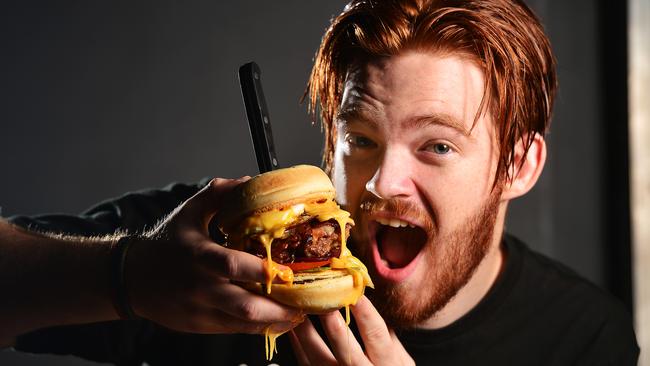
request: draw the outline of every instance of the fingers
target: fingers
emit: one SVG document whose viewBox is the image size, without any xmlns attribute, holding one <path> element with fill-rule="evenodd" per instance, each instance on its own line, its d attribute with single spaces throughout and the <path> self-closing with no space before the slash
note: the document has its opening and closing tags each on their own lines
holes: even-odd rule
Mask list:
<svg viewBox="0 0 650 366">
<path fill-rule="evenodd" d="M 337 363 L 336 359 L 324 341 L 318 333 L 309 319 L 306 319 L 303 323 L 293 329 L 292 333 L 295 339 L 291 338 L 291 342 L 298 342 L 300 351 L 308 361 L 304 364 L 313 365 L 336 365 Z M 297 357 L 300 361 L 301 359 L 297 353 Z M 297 352 L 295 346 L 293 352 Z"/>
<path fill-rule="evenodd" d="M 267 278 L 267 272 L 264 267 L 264 260 L 245 252 L 233 249 L 226 248 L 209 242 L 201 246 L 201 253 L 198 254 L 200 263 L 207 269 L 215 274 L 235 281 L 264 283 Z M 281 270 L 288 268 L 282 265 L 276 264 L 277 268 Z"/>
<path fill-rule="evenodd" d="M 273 330 L 279 332 L 286 332 L 294 327 L 299 323 L 285 322 L 274 323 L 264 322 L 260 322 L 242 319 L 227 313 L 219 309 L 212 308 L 205 311 L 204 316 L 200 317 L 200 323 L 192 331 L 196 333 L 236 333 L 259 334 L 263 334 L 267 327 L 272 327 Z"/>
<path fill-rule="evenodd" d="M 283 305 L 264 297 L 250 292 L 234 284 L 228 282 L 224 282 L 214 286 L 208 296 L 209 302 L 221 311 L 238 319 L 248 321 L 260 323 L 270 323 L 291 322 L 296 324 L 302 321 L 304 316 L 300 310 Z"/>
<path fill-rule="evenodd" d="M 369 300 L 363 295 L 358 301 L 356 305 L 351 308 L 356 321 L 360 335 L 366 348 L 366 352 L 371 360 L 390 360 L 396 356 L 393 348 L 394 342 L 386 325 L 383 319 Z M 397 343 L 401 345 L 399 341 Z"/>
<path fill-rule="evenodd" d="M 331 313 L 320 316 L 321 322 L 328 338 L 332 351 L 339 364 L 350 365 L 371 365 L 359 343 L 348 327 L 340 312 L 336 311 Z"/>
<path fill-rule="evenodd" d="M 297 361 L 298 361 L 298 365 L 305 366 L 311 365 L 310 364 L 308 357 L 304 351 L 301 345 L 297 335 L 295 333 L 292 329 L 288 334 L 293 351 Z"/>
<path fill-rule="evenodd" d="M 389 332 L 393 345 L 398 348 L 400 352 L 402 352 L 404 355 L 408 355 L 408 353 L 401 342 L 398 338 L 395 333 L 392 329 L 389 329 Z"/>
<path fill-rule="evenodd" d="M 174 328 L 186 332 L 206 334 L 223 333 L 263 334 L 268 327 L 275 333 L 281 334 L 286 332 L 297 326 L 300 322 L 277 322 L 273 323 L 265 322 L 258 322 L 239 318 L 231 315 L 219 309 L 207 306 L 204 306 L 189 313 L 191 315 L 180 318 L 177 318 L 178 322 Z"/>
<path fill-rule="evenodd" d="M 415 364 L 393 332 L 388 329 L 385 323 L 374 307 L 366 297 L 361 297 L 353 310 L 356 322 L 365 345 L 365 351 L 347 326 L 342 316 L 338 311 L 320 316 L 320 320 L 329 342 L 329 347 L 322 339 L 309 320 L 294 329 L 291 340 L 296 357 L 301 365 L 331 365 L 411 365 Z"/>
</svg>

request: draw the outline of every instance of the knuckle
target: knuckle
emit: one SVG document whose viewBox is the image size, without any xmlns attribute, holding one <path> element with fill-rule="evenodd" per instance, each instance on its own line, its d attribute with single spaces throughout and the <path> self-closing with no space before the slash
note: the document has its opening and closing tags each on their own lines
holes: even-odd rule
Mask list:
<svg viewBox="0 0 650 366">
<path fill-rule="evenodd" d="M 225 255 L 224 262 L 224 267 L 225 275 L 230 278 L 234 278 L 238 274 L 239 268 L 239 263 L 236 257 L 232 255 Z"/>
<path fill-rule="evenodd" d="M 385 329 L 379 326 L 375 326 L 368 328 L 365 332 L 368 339 L 379 340 L 385 340 Z"/>
<path fill-rule="evenodd" d="M 219 273 L 225 277 L 229 278 L 233 278 L 237 275 L 239 268 L 239 264 L 237 259 L 235 256 L 228 253 L 221 253 L 216 256 L 216 264 L 217 268 L 216 269 Z"/>
<path fill-rule="evenodd" d="M 252 301 L 243 301 L 238 305 L 238 310 L 243 318 L 249 320 L 254 321 L 260 318 L 261 313 L 258 305 Z"/>
</svg>

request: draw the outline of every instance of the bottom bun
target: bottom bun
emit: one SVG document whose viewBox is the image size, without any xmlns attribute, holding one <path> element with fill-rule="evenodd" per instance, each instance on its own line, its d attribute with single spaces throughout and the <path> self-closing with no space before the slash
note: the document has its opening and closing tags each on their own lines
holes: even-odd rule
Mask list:
<svg viewBox="0 0 650 366">
<path fill-rule="evenodd" d="M 357 300 L 363 295 L 365 287 L 362 283 L 355 285 L 354 277 L 346 270 L 327 270 L 316 272 L 295 272 L 293 284 L 272 284 L 270 294 L 266 294 L 266 286 L 259 283 L 252 283 L 240 284 L 244 287 L 255 292 L 264 294 L 283 304 L 301 309 L 310 314 L 321 314 L 336 310 L 348 305 L 356 304 Z"/>
</svg>

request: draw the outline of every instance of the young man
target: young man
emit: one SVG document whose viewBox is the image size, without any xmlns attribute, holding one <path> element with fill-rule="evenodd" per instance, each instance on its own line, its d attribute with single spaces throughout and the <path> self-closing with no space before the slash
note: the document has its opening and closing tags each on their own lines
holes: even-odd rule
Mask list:
<svg viewBox="0 0 650 366">
<path fill-rule="evenodd" d="M 368 266 L 377 288 L 353 308 L 358 333 L 350 336 L 338 312 L 320 317 L 320 334 L 309 319 L 296 327 L 289 337 L 296 357 L 283 350 L 274 361 L 280 364 L 430 364 L 453 365 L 484 364 L 635 364 L 638 352 L 631 321 L 621 305 L 562 265 L 533 252 L 503 232 L 507 202 L 530 191 L 541 173 L 546 155 L 544 135 L 548 127 L 556 85 L 553 55 L 540 23 L 522 2 L 505 0 L 461 1 L 398 0 L 394 1 L 352 1 L 332 23 L 322 41 L 309 84 L 312 111 L 318 111 L 325 128 L 325 162 L 337 189 L 338 200 L 352 213 L 357 224 L 352 234 L 355 252 Z M 261 364 L 260 338 L 222 333 L 256 333 L 272 322 L 289 329 L 302 321 L 300 315 L 235 287 L 228 280 L 261 280 L 261 261 L 214 245 L 209 239 L 207 225 L 221 198 L 238 181 L 216 180 L 185 203 L 148 235 L 120 241 L 132 245 L 126 266 L 133 310 L 142 319 L 53 328 L 29 332 L 13 342 L 19 350 L 68 353 L 120 364 Z M 18 224 L 82 235 L 111 233 L 117 230 L 144 231 L 198 189 L 179 185 L 171 190 L 127 196 L 97 207 L 81 218 L 50 217 L 14 220 Z M 79 289 L 94 289 L 93 306 L 66 312 L 67 300 L 55 304 L 62 311 L 28 326 L 16 326 L 12 336 L 53 324 L 69 324 L 116 319 L 116 311 L 110 311 L 108 290 L 92 281 Z M 168 331 L 158 325 L 181 331 L 222 334 L 198 336 Z M 97 241 L 109 245 L 117 240 L 113 237 Z M 106 255 L 97 255 L 99 264 L 107 262 Z"/>
</svg>

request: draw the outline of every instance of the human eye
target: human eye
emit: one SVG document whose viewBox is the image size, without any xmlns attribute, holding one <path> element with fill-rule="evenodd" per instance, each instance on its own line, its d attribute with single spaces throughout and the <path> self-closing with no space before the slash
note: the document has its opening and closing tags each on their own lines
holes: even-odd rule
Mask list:
<svg viewBox="0 0 650 366">
<path fill-rule="evenodd" d="M 454 151 L 451 145 L 443 142 L 433 142 L 435 143 L 430 143 L 425 146 L 424 150 L 430 152 L 431 152 L 437 155 L 447 155 L 453 152 Z"/>
<path fill-rule="evenodd" d="M 345 137 L 346 143 L 352 147 L 363 149 L 368 149 L 376 146 L 376 143 L 370 139 L 362 135 L 354 133 L 347 133 Z"/>
</svg>

